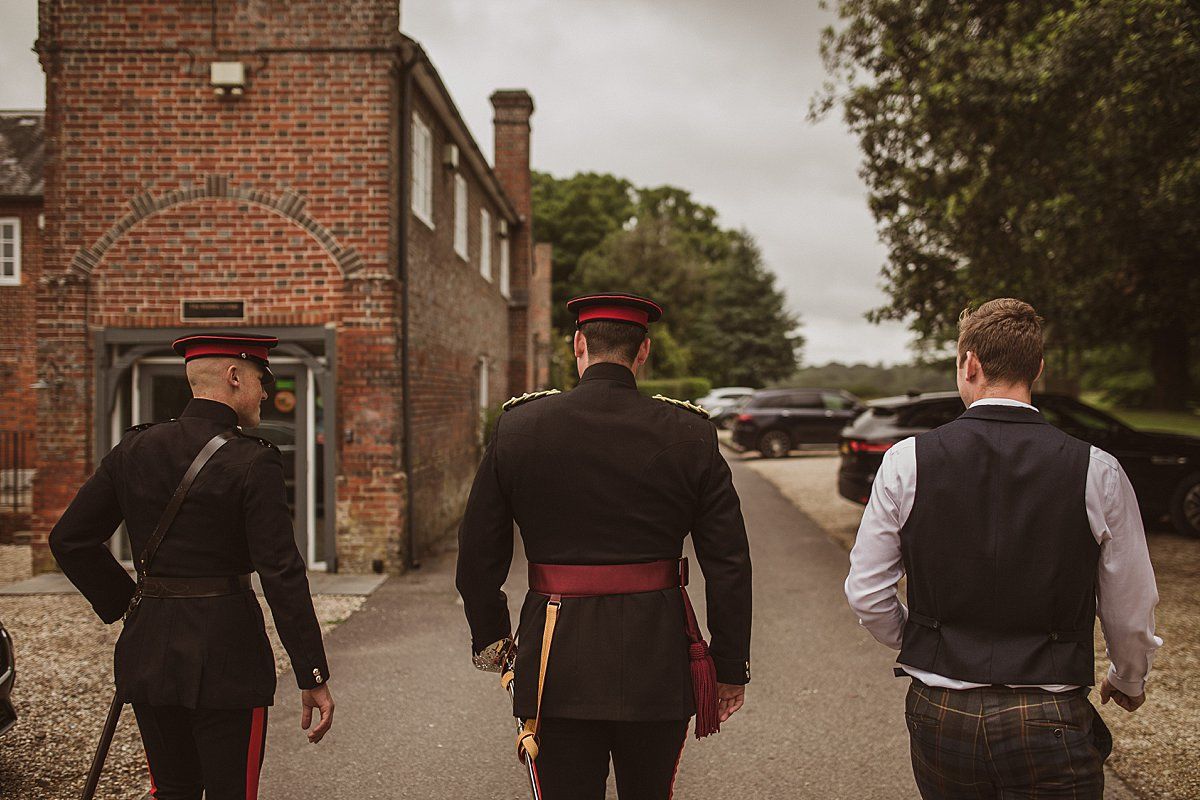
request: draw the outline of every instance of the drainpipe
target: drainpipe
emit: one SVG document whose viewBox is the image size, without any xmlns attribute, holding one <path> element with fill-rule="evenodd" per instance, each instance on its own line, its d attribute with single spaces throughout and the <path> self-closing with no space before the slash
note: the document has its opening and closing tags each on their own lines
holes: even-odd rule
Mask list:
<svg viewBox="0 0 1200 800">
<path fill-rule="evenodd" d="M 402 466 L 406 477 L 405 534 L 404 566 L 407 570 L 421 567 L 416 557 L 413 498 L 411 430 L 412 414 L 409 341 L 410 293 L 408 248 L 411 211 L 411 131 L 413 71 L 425 54 L 417 47 L 409 59 L 403 63 L 397 77 L 400 99 L 400 189 L 398 267 L 401 284 L 401 332 L 400 353 L 402 396 L 402 433 L 403 443 Z"/>
</svg>

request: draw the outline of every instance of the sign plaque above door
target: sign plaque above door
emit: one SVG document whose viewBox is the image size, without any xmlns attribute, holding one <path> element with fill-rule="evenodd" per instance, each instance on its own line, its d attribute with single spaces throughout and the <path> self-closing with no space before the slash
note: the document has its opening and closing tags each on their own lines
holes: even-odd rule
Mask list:
<svg viewBox="0 0 1200 800">
<path fill-rule="evenodd" d="M 241 321 L 245 319 L 245 301 L 240 299 L 183 299 L 181 303 L 181 320 L 185 322 L 213 320 L 230 320 Z"/>
</svg>

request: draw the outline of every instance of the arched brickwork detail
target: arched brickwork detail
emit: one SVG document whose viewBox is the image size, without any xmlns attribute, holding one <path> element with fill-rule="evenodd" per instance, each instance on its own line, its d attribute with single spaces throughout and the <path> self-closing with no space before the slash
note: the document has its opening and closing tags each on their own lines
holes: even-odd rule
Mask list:
<svg viewBox="0 0 1200 800">
<path fill-rule="evenodd" d="M 156 195 L 148 190 L 129 200 L 130 211 L 113 225 L 89 247 L 82 248 L 74 255 L 69 270 L 80 277 L 88 277 L 119 238 L 140 222 L 153 215 L 177 205 L 203 199 L 224 199 L 256 204 L 288 218 L 307 231 L 333 259 L 338 265 L 344 277 L 353 277 L 364 268 L 361 256 L 354 247 L 342 247 L 328 229 L 309 216 L 304 209 L 306 198 L 301 194 L 289 189 L 277 196 L 246 186 L 232 186 L 226 176 L 210 175 L 202 182 Z"/>
</svg>

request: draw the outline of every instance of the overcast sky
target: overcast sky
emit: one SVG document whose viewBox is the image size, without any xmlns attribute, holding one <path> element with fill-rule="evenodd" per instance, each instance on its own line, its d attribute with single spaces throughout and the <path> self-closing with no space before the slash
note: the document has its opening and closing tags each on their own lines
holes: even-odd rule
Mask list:
<svg viewBox="0 0 1200 800">
<path fill-rule="evenodd" d="M 747 228 L 757 239 L 804 326 L 806 363 L 907 361 L 910 337 L 901 325 L 871 325 L 862 315 L 883 301 L 878 272 L 884 258 L 857 174 L 860 158 L 857 144 L 836 115 L 815 126 L 806 119 L 810 99 L 825 78 L 818 51 L 820 30 L 834 19 L 813 0 L 761 0 L 738 4 L 713 0 L 405 0 L 401 11 L 403 30 L 422 43 L 486 154 L 492 153 L 490 93 L 497 88 L 527 88 L 534 97 L 533 167 L 562 177 L 580 171 L 610 172 L 642 185 L 673 184 L 690 190 L 695 198 L 718 209 L 724 226 Z M 43 108 L 43 76 L 31 48 L 36 35 L 36 0 L 0 0 L 4 21 L 0 39 L 0 108 Z"/>
</svg>

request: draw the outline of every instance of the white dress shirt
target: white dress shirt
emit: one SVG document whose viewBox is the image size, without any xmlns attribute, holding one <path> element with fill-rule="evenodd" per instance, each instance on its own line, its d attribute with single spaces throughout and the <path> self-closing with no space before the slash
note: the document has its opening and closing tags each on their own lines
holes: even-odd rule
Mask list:
<svg viewBox="0 0 1200 800">
<path fill-rule="evenodd" d="M 1097 609 L 1112 664 L 1107 677 L 1114 688 L 1132 697 L 1142 694 L 1155 651 L 1163 644 L 1155 634 L 1154 610 L 1159 598 L 1138 504 L 1132 485 L 1115 457 L 1092 446 L 1086 484 L 1086 511 L 1093 534 L 1100 547 L 1097 588 Z M 851 567 L 844 590 L 861 623 L 879 642 L 900 651 L 903 631 L 908 612 L 897 596 L 897 585 L 904 573 L 900 533 L 910 514 L 916 495 L 917 468 L 915 439 L 909 437 L 887 450 L 876 476 L 850 557 Z M 899 664 L 910 675 L 928 685 L 953 689 L 970 689 L 982 686 Z M 1038 410 L 1032 406 L 1011 399 L 991 398 L 977 401 L 971 405 L 1006 405 Z M 1046 685 L 1037 688 L 1058 692 L 1079 688 L 1070 685 Z"/>
</svg>

